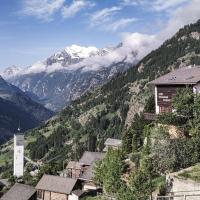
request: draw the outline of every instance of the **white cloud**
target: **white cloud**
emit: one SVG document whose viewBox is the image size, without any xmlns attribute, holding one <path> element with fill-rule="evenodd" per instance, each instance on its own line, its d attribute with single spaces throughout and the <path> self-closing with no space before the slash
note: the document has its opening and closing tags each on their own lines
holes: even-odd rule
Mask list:
<svg viewBox="0 0 200 200">
<path fill-rule="evenodd" d="M 189 4 L 183 5 L 175 9 L 171 14 L 170 18 L 166 24 L 166 25 L 158 34 L 154 35 L 148 35 L 137 33 L 129 33 L 123 34 L 124 52 L 126 48 L 127 49 L 132 49 L 132 51 L 137 51 L 137 57 L 138 59 L 142 59 L 142 58 L 153 50 L 159 47 L 163 42 L 171 37 L 181 28 L 185 25 L 192 23 L 195 23 L 199 18 L 200 20 L 200 1 L 198 0 L 191 0 Z"/>
<path fill-rule="evenodd" d="M 168 9 L 174 8 L 186 2 L 189 2 L 189 0 L 121 0 L 121 5 L 124 6 L 141 6 L 146 9 L 146 8 L 149 9 L 154 10 L 158 12 L 163 11 L 168 11 Z"/>
<path fill-rule="evenodd" d="M 23 0 L 23 7 L 22 14 L 30 16 L 34 16 L 45 21 L 51 21 L 52 19 L 52 15 L 62 7 L 65 1 L 66 0 Z"/>
<path fill-rule="evenodd" d="M 124 6 L 134 6 L 146 4 L 147 2 L 146 1 L 148 0 L 121 0 L 121 5 Z"/>
<path fill-rule="evenodd" d="M 158 34 L 152 35 L 137 33 L 126 33 L 122 34 L 122 39 L 123 45 L 120 47 L 103 56 L 97 56 L 89 57 L 85 59 L 80 63 L 73 65 L 67 67 L 68 70 L 74 70 L 84 66 L 83 70 L 97 70 L 103 66 L 109 66 L 110 64 L 119 62 L 125 59 L 131 63 L 135 63 L 141 59 L 153 50 L 159 47 L 164 41 L 172 36 L 182 27 L 187 24 L 193 23 L 200 19 L 200 0 L 190 0 L 190 2 L 186 4 L 180 5 L 178 7 L 171 10 L 169 19 L 164 28 Z M 115 28 L 113 25 L 113 30 L 117 30 L 118 26 L 124 26 L 124 23 L 121 23 L 113 22 L 113 19 L 110 18 L 118 12 L 122 7 L 113 7 L 109 8 L 96 12 L 93 16 L 93 22 L 97 22 L 101 25 L 101 21 L 106 21 L 110 23 L 110 24 L 115 23 Z M 48 70 L 50 70 L 67 69 L 60 65 L 52 65 Z M 39 68 L 43 70 L 47 70 L 41 63 L 34 66 L 33 68 L 38 70 Z M 153 2 L 159 1 L 161 0 L 157 0 Z M 169 8 L 169 4 L 167 7 Z"/>
<path fill-rule="evenodd" d="M 109 21 L 111 17 L 115 15 L 116 13 L 122 9 L 122 7 L 114 6 L 110 8 L 105 8 L 101 10 L 97 11 L 91 15 L 91 24 L 89 25 L 93 26 L 104 23 L 105 22 Z"/>
<path fill-rule="evenodd" d="M 120 61 L 127 60 L 125 61 L 132 64 L 136 63 L 142 58 L 149 53 L 152 49 L 152 47 L 157 48 L 159 44 L 157 43 L 155 35 L 148 35 L 137 33 L 126 33 L 122 35 L 122 46 L 115 48 L 105 55 L 103 56 L 98 56 L 89 57 L 85 59 L 81 62 L 76 64 L 70 65 L 66 68 L 64 69 L 69 70 L 76 70 L 80 68 L 84 71 L 93 71 L 101 69 L 101 67 L 108 67 L 112 64 L 122 62 Z"/>
<path fill-rule="evenodd" d="M 120 19 L 115 21 L 111 23 L 109 23 L 103 27 L 104 30 L 109 31 L 115 32 L 116 31 L 119 29 L 123 28 L 131 24 L 132 23 L 137 21 L 137 19 L 135 18 L 122 18 Z"/>
<path fill-rule="evenodd" d="M 115 19 L 115 15 L 124 8 L 122 7 L 124 6 L 112 6 L 114 7 L 107 8 L 97 11 L 91 15 L 90 22 L 90 26 L 92 27 L 96 27 L 101 30 L 105 31 L 109 31 L 114 32 L 127 26 L 136 21 L 138 20 L 135 18 L 123 18 Z"/>
<path fill-rule="evenodd" d="M 152 4 L 154 9 L 158 11 L 162 11 L 170 8 L 175 7 L 183 3 L 188 2 L 188 0 L 155 0 Z"/>
<path fill-rule="evenodd" d="M 175 34 L 179 29 L 185 25 L 196 22 L 199 18 L 200 20 L 200 1 L 198 0 L 191 0 L 189 4 L 181 6 L 174 10 L 171 14 L 171 16 L 164 29 L 158 34 L 159 38 L 163 41 L 169 38 Z"/>
<path fill-rule="evenodd" d="M 81 10 L 85 8 L 90 8 L 96 5 L 94 4 L 96 3 L 88 2 L 90 1 L 80 0 L 74 0 L 71 5 L 63 7 L 62 12 L 63 19 L 64 18 L 68 18 L 72 17 L 76 14 Z"/>
</svg>

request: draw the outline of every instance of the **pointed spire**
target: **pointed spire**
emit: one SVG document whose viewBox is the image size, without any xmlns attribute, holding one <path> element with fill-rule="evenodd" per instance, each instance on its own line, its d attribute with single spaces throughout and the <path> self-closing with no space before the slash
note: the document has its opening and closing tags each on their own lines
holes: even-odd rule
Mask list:
<svg viewBox="0 0 200 200">
<path fill-rule="evenodd" d="M 21 130 L 20 126 L 20 122 L 19 120 L 18 130 L 17 128 L 17 130 L 19 134 Z"/>
</svg>

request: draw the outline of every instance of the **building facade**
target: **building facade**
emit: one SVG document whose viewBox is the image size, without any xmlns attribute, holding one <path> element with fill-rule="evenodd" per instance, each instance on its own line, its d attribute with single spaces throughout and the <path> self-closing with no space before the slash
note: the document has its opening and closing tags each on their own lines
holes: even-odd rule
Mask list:
<svg viewBox="0 0 200 200">
<path fill-rule="evenodd" d="M 172 104 L 173 98 L 176 94 L 178 89 L 187 87 L 192 89 L 191 90 L 195 93 L 200 93 L 200 67 L 196 67 L 188 66 L 190 67 L 185 67 L 177 69 L 171 72 L 152 81 L 149 83 L 154 87 L 155 101 L 155 110 L 156 114 L 167 112 L 173 112 L 173 109 Z"/>
<path fill-rule="evenodd" d="M 77 179 L 67 178 L 58 176 L 48 175 L 43 175 L 36 187 L 37 192 L 37 196 L 38 200 L 77 200 L 77 196 L 71 193 L 75 190 L 76 190 Z"/>
</svg>

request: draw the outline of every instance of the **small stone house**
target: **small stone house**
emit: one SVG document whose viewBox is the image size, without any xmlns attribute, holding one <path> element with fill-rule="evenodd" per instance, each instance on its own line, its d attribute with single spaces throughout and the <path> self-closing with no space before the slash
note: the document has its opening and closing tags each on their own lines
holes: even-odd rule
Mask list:
<svg viewBox="0 0 200 200">
<path fill-rule="evenodd" d="M 67 178 L 58 176 L 48 175 L 43 175 L 36 187 L 38 200 L 76 200 L 80 199 L 75 195 L 77 194 L 72 194 L 73 191 L 76 190 L 77 179 Z"/>
<path fill-rule="evenodd" d="M 9 191 L 2 196 L 1 200 L 37 200 L 37 196 L 36 189 L 33 187 L 28 185 L 16 183 L 13 187 L 11 187 Z"/>
</svg>

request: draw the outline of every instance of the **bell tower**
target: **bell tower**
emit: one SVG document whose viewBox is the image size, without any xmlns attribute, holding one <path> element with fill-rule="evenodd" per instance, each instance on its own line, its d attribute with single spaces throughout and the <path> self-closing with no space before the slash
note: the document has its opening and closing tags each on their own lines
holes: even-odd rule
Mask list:
<svg viewBox="0 0 200 200">
<path fill-rule="evenodd" d="M 18 133 L 14 135 L 14 170 L 13 175 L 17 177 L 19 177 L 23 176 L 24 170 L 24 136 L 25 135 L 21 134 L 21 131 L 20 127 L 19 125 L 18 132 Z"/>
</svg>

